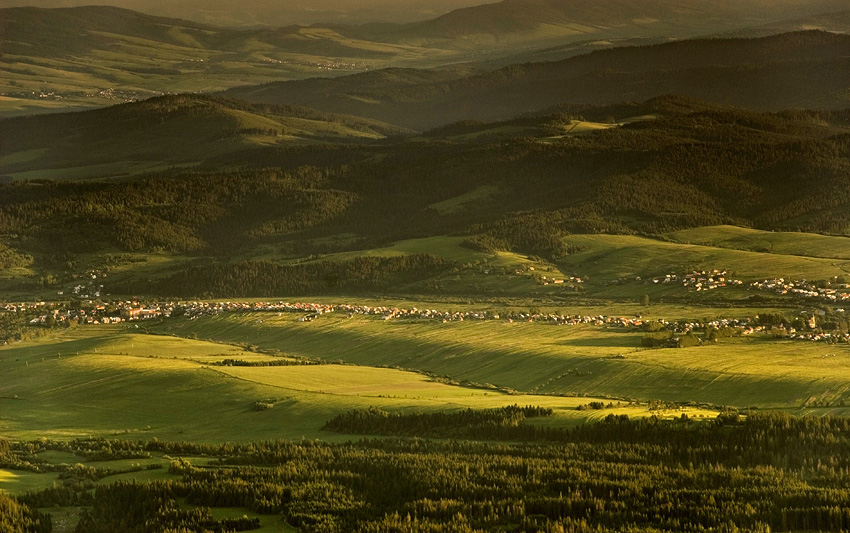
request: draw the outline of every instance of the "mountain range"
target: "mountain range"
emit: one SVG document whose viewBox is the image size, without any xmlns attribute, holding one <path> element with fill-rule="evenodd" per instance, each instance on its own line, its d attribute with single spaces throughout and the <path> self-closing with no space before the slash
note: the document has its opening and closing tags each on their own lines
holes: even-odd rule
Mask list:
<svg viewBox="0 0 850 533">
<path fill-rule="evenodd" d="M 616 0 L 594 1 L 508 0 L 496 3 L 458 9 L 432 19 L 402 24 L 316 24 L 309 26 L 261 27 L 234 29 L 185 20 L 148 15 L 116 7 L 94 6 L 54 9 L 27 7 L 0 9 L 0 72 L 0 116 L 105 105 L 167 93 L 217 91 L 240 86 L 317 77 L 330 77 L 385 68 L 447 68 L 458 72 L 458 77 L 487 72 L 501 66 L 541 60 L 560 60 L 591 51 L 626 44 L 650 44 L 708 35 L 761 36 L 801 29 L 826 29 L 840 32 L 850 29 L 846 3 L 834 0 L 785 0 L 781 2 L 754 1 L 742 4 L 728 0 L 694 0 L 683 7 L 660 0 L 648 0 L 638 3 Z"/>
<path fill-rule="evenodd" d="M 850 106 L 850 36 L 817 31 L 806 31 L 753 39 L 709 39 L 680 41 L 654 46 L 624 47 L 600 51 L 560 61 L 512 65 L 495 71 L 449 80 L 440 71 L 385 70 L 332 79 L 313 79 L 236 88 L 225 93 L 232 97 L 263 103 L 285 103 L 368 117 L 415 129 L 425 129 L 464 119 L 498 120 L 564 103 L 608 104 L 625 101 L 639 101 L 665 94 L 678 94 L 715 102 L 761 110 L 776 110 L 795 107 L 840 109 Z"/>
<path fill-rule="evenodd" d="M 286 26 L 295 24 L 308 25 L 317 23 L 348 24 L 359 24 L 375 22 L 403 23 L 428 19 L 462 7 L 477 5 L 481 0 L 409 0 L 402 3 L 391 0 L 357 0 L 353 2 L 342 0 L 254 0 L 248 3 L 235 0 L 183 0 L 176 2 L 165 0 L 103 0 L 100 4 L 129 9 L 157 16 L 179 18 L 228 27 Z M 89 0 L 3 0 L 5 6 L 56 8 L 76 7 L 91 5 Z"/>
</svg>

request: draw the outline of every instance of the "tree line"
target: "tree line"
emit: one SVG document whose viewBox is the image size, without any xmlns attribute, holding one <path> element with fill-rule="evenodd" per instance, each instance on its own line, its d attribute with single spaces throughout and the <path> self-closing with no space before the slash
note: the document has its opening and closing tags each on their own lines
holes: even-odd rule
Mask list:
<svg viewBox="0 0 850 533">
<path fill-rule="evenodd" d="M 12 450 L 78 449 L 165 453 L 174 458 L 169 469 L 174 479 L 149 484 L 115 483 L 98 487 L 83 480 L 20 496 L 17 504 L 44 507 L 82 503 L 91 506 L 76 531 L 216 531 L 204 507 L 241 507 L 262 514 L 280 515 L 289 523 L 306 531 L 478 532 L 495 530 L 549 532 L 684 532 L 708 530 L 753 532 L 782 531 L 846 531 L 850 526 L 850 420 L 841 417 L 797 418 L 783 414 L 725 410 L 713 421 L 696 421 L 685 417 L 665 421 L 653 417 L 635 420 L 619 414 L 565 432 L 563 440 L 458 440 L 386 437 L 334 444 L 316 441 L 207 444 L 184 442 L 133 442 L 90 439 L 71 443 L 38 442 L 12 445 Z M 397 423 L 427 434 L 430 428 L 445 427 L 445 417 L 399 416 Z M 460 412 L 454 420 L 462 427 L 493 417 L 495 412 Z M 210 457 L 210 466 L 196 466 L 187 458 L 202 455 Z M 252 525 L 246 522 L 227 525 L 231 530 Z M 548 411 L 532 408 L 528 413 L 545 415 Z M 509 408 L 506 412 L 521 413 L 523 408 Z"/>
<path fill-rule="evenodd" d="M 151 280 L 131 280 L 110 286 L 114 292 L 129 294 L 152 294 L 187 297 L 259 297 L 277 294 L 311 294 L 324 293 L 342 289 L 371 290 L 395 289 L 400 284 L 409 283 L 433 276 L 446 269 L 449 265 L 445 260 L 431 254 L 413 254 L 394 257 L 358 257 L 348 261 L 326 261 L 288 265 L 267 261 L 252 261 L 232 263 L 216 263 L 192 266 L 180 270 L 163 279 Z"/>
<path fill-rule="evenodd" d="M 571 253 L 561 239 L 568 233 L 635 233 L 654 234 L 703 225 L 734 224 L 759 228 L 844 233 L 850 224 L 850 187 L 847 182 L 850 140 L 843 113 L 792 112 L 771 114 L 661 101 L 643 106 L 660 114 L 660 118 L 549 143 L 528 137 L 472 143 L 433 137 L 418 142 L 390 141 L 369 145 L 258 148 L 216 157 L 195 169 L 175 169 L 115 181 L 40 181 L 0 184 L 0 235 L 16 237 L 0 249 L 0 265 L 19 266 L 34 260 L 35 269 L 56 270 L 60 264 L 73 264 L 77 254 L 110 251 L 188 254 L 226 260 L 272 243 L 283 253 L 305 255 L 374 247 L 396 240 L 447 234 L 467 235 L 466 245 L 481 251 L 507 250 L 553 258 Z M 431 206 L 486 186 L 493 191 L 484 198 L 464 203 L 461 209 L 439 211 Z M 518 123 L 548 127 L 553 117 L 523 117 Z"/>
</svg>

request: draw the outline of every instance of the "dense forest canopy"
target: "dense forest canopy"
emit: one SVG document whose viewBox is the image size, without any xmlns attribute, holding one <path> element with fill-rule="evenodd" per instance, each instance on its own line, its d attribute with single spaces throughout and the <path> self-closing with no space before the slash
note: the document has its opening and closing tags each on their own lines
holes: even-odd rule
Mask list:
<svg viewBox="0 0 850 533">
<path fill-rule="evenodd" d="M 644 419 L 610 415 L 599 423 L 560 433 L 560 442 L 512 442 L 433 441 L 416 438 L 369 440 L 336 445 L 310 441 L 212 445 L 179 443 L 90 440 L 21 443 L 14 448 L 13 461 L 36 461 L 39 451 L 56 450 L 108 460 L 146 456 L 164 452 L 174 458 L 169 469 L 171 480 L 142 484 L 123 481 L 92 487 L 107 472 L 101 468 L 59 467 L 66 481 L 53 488 L 32 492 L 19 498 L 24 513 L 31 507 L 86 505 L 77 533 L 128 531 L 242 531 L 258 527 L 251 518 L 220 522 L 211 517 L 210 507 L 242 507 L 261 514 L 282 514 L 290 524 L 306 531 L 478 532 L 495 530 L 548 532 L 682 532 L 700 530 L 757 532 L 811 530 L 840 532 L 850 527 L 847 499 L 848 421 L 834 418 L 796 418 L 778 414 L 748 414 L 726 411 L 712 421 Z M 483 428 L 491 413 L 462 412 L 455 415 L 399 418 L 412 436 L 454 423 L 459 435 L 464 428 Z M 196 466 L 190 458 L 204 455 L 214 459 L 208 466 Z M 513 414 L 547 414 L 530 407 L 514 410 Z M 523 427 L 513 418 L 503 428 Z M 36 462 L 30 468 L 47 468 Z"/>
<path fill-rule="evenodd" d="M 48 266 L 45 256 L 71 259 L 78 254 L 97 252 L 160 252 L 225 259 L 250 257 L 256 247 L 274 243 L 294 255 L 370 248 L 393 240 L 447 234 L 471 235 L 468 246 L 485 251 L 511 250 L 553 258 L 569 253 L 560 238 L 567 233 L 660 233 L 703 225 L 732 224 L 768 229 L 846 234 L 850 225 L 850 135 L 847 112 L 791 111 L 769 114 L 724 107 L 669 95 L 646 102 L 598 108 L 575 106 L 549 114 L 493 124 L 471 122 L 431 132 L 424 138 L 368 144 L 250 148 L 227 155 L 215 155 L 194 169 L 174 169 L 110 181 L 24 181 L 0 185 L 0 234 L 7 236 L 0 257 L 8 266 Z M 464 203 L 462 209 L 436 210 L 433 205 L 485 188 L 490 192 L 480 200 Z M 575 121 L 603 119 L 623 124 L 578 135 L 568 134 Z M 121 109 L 122 117 L 136 111 L 143 123 L 148 112 L 159 113 L 165 101 Z M 235 295 L 249 292 L 224 285 L 216 294 Z M 208 100 L 212 108 L 237 106 L 230 101 Z M 217 286 L 225 268 L 203 279 Z M 33 119 L 37 128 L 50 128 L 48 118 Z M 625 120 L 636 116 L 653 117 L 635 121 Z"/>
</svg>

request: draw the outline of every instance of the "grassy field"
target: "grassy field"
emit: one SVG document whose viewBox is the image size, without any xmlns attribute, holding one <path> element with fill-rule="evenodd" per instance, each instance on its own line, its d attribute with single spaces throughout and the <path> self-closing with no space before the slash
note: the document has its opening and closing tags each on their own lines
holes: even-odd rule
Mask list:
<svg viewBox="0 0 850 533">
<path fill-rule="evenodd" d="M 783 341 L 763 336 L 725 340 L 718 344 L 684 349 L 641 349 L 642 332 L 590 325 L 558 326 L 524 322 L 490 321 L 485 322 L 383 321 L 374 316 L 326 314 L 309 323 L 297 322 L 298 314 L 251 313 L 171 320 L 138 328 L 126 325 L 76 327 L 0 348 L 0 373 L 11 378 L 0 382 L 0 437 L 21 440 L 45 437 L 62 440 L 88 435 L 119 439 L 209 442 L 296 439 L 348 440 L 354 437 L 321 430 L 326 420 L 347 410 L 373 407 L 406 413 L 491 408 L 515 404 L 551 407 L 555 416 L 528 421 L 536 425 L 570 427 L 610 415 L 715 418 L 718 410 L 708 404 L 783 410 L 802 415 L 850 414 L 842 400 L 850 400 L 850 346 Z M 174 479 L 167 469 L 171 459 L 158 453 L 143 459 L 89 461 L 70 452 L 41 452 L 40 458 L 54 464 L 82 464 L 116 472 L 97 481 L 104 484 L 122 480 L 150 481 Z M 58 474 L 0 469 L 0 491 L 18 494 L 59 484 Z M 644 309 L 647 315 L 673 317 L 753 315 L 759 310 L 741 308 L 731 311 L 668 304 Z M 260 516 L 238 507 L 213 509 L 215 518 L 259 516 L 262 533 L 295 531 L 277 516 Z M 260 362 L 307 356 L 337 362 L 325 365 L 250 367 L 217 365 L 226 359 Z M 640 308 L 631 303 L 612 306 L 542 309 L 564 313 L 629 315 Z M 71 507 L 43 509 L 52 514 L 56 532 L 72 532 L 83 510 Z M 445 308 L 432 301 L 376 300 L 357 303 Z M 453 309 L 482 309 L 481 304 L 457 302 Z M 603 409 L 576 409 L 591 402 L 603 402 Z M 255 402 L 274 404 L 268 411 L 253 410 Z M 187 457 L 192 464 L 205 465 L 210 458 Z M 650 404 L 655 399 L 679 402 L 679 406 Z M 807 408 L 813 399 L 835 407 Z M 490 305 L 489 310 L 510 309 L 503 302 Z M 274 357 L 255 347 L 280 350 Z M 164 335 L 141 333 L 149 328 Z M 414 369 L 443 377 L 438 380 Z"/>
<path fill-rule="evenodd" d="M 535 393 L 578 394 L 678 401 L 695 401 L 729 406 L 797 409 L 809 398 L 833 400 L 846 397 L 850 390 L 845 379 L 850 366 L 849 347 L 778 340 L 762 337 L 729 340 L 716 345 L 678 349 L 651 350 L 640 347 L 641 332 L 593 326 L 554 326 L 534 323 L 472 322 L 383 321 L 366 317 L 345 318 L 328 315 L 306 325 L 289 316 L 275 317 L 259 323 L 252 317 L 219 317 L 188 322 L 170 322 L 165 328 L 174 333 L 228 341 L 239 340 L 297 355 L 347 361 L 361 365 L 386 366 L 423 370 L 456 379 Z"/>
<path fill-rule="evenodd" d="M 683 275 L 695 271 L 719 269 L 729 272 L 728 276 L 745 282 L 773 278 L 821 280 L 850 274 L 850 264 L 847 238 L 804 234 L 763 232 L 731 227 L 712 227 L 673 233 L 669 237 L 683 242 L 671 242 L 643 237 L 622 235 L 572 235 L 565 238 L 568 244 L 580 250 L 560 260 L 557 265 L 563 272 L 575 272 L 587 279 L 588 292 L 597 296 L 616 298 L 635 298 L 646 292 L 654 296 L 682 296 L 684 291 L 680 285 L 675 284 L 664 286 L 647 283 L 647 278 L 669 274 Z M 695 302 L 710 300 L 736 300 L 751 294 L 744 290 L 727 289 L 698 295 L 692 291 L 686 298 Z M 750 237 L 727 240 L 721 236 L 729 234 L 725 228 L 732 230 L 733 235 L 750 235 Z M 769 252 L 758 242 L 768 238 L 775 244 Z M 690 238 L 695 244 L 684 244 Z M 809 237 L 816 238 L 810 246 Z M 733 248 L 728 242 L 738 243 Z M 626 280 L 625 284 L 613 283 Z M 641 282 L 633 282 L 639 277 Z"/>
<path fill-rule="evenodd" d="M 442 293 L 514 296 L 549 297 L 578 296 L 621 300 L 635 300 L 645 293 L 653 297 L 702 303 L 739 301 L 754 294 L 743 287 L 699 293 L 676 284 L 663 285 L 650 283 L 649 278 L 671 274 L 681 276 L 696 271 L 719 269 L 729 271 L 729 276 L 746 282 L 776 277 L 788 279 L 827 279 L 837 276 L 850 276 L 850 239 L 844 237 L 815 235 L 800 233 L 775 233 L 728 226 L 702 228 L 669 234 L 668 238 L 677 242 L 627 235 L 568 235 L 564 240 L 577 251 L 559 260 L 554 264 L 511 252 L 483 253 L 462 246 L 466 236 L 440 236 L 400 241 L 386 247 L 325 255 L 315 261 L 346 261 L 360 256 L 383 257 L 419 253 L 430 253 L 456 263 L 459 268 L 426 283 L 423 287 L 438 288 Z M 490 192 L 476 189 L 472 193 L 430 206 L 439 210 L 461 209 L 468 202 L 481 201 Z M 583 279 L 583 284 L 543 285 L 534 281 L 534 276 L 564 279 L 574 275 Z M 774 243 L 771 251 L 766 251 L 758 242 L 768 238 Z M 736 247 L 730 245 L 729 235 L 750 235 L 748 239 L 735 239 Z M 275 258 L 274 252 L 261 257 Z M 406 292 L 416 292 L 417 287 L 412 287 Z"/>
<path fill-rule="evenodd" d="M 580 252 L 567 257 L 561 264 L 580 270 L 587 269 L 594 280 L 607 281 L 630 276 L 662 276 L 669 273 L 687 273 L 693 270 L 726 269 L 742 280 L 766 279 L 777 275 L 795 279 L 823 279 L 850 273 L 850 262 L 844 257 L 826 257 L 800 253 L 799 243 L 806 240 L 806 234 L 792 234 L 793 239 L 789 239 L 782 253 L 733 249 L 713 244 L 680 244 L 633 236 L 613 235 L 573 235 L 566 238 L 568 243 L 579 248 Z M 847 245 L 848 238 L 821 236 L 822 241 L 812 249 L 829 250 L 835 243 Z"/>
<path fill-rule="evenodd" d="M 556 395 L 655 400 L 784 409 L 805 413 L 844 413 L 841 400 L 850 400 L 850 348 L 756 336 L 692 348 L 649 350 L 641 347 L 642 332 L 594 326 L 556 326 L 533 323 L 484 322 L 382 321 L 377 317 L 326 315 L 311 323 L 299 323 L 295 314 L 248 314 L 163 322 L 153 330 L 168 335 L 152 336 L 125 325 L 71 328 L 39 339 L 0 348 L 0 372 L 12 378 L 0 382 L 0 435 L 16 438 L 69 438 L 83 435 L 209 441 L 279 438 L 346 438 L 321 432 L 322 423 L 343 410 L 373 406 L 403 411 L 492 407 L 516 403 L 556 407 L 556 423 L 573 424 L 606 412 L 578 412 L 575 407 L 589 400 Z M 346 260 L 362 254 L 384 256 L 426 252 L 445 257 L 459 266 L 435 281 L 447 288 L 427 296 L 326 296 L 314 298 L 266 298 L 454 310 L 546 312 L 693 320 L 748 316 L 777 310 L 741 302 L 753 292 L 730 288 L 728 299 L 710 294 L 705 307 L 696 294 L 681 286 L 661 287 L 640 280 L 610 285 L 612 279 L 722 268 L 745 280 L 777 276 L 817 279 L 841 274 L 848 262 L 841 237 L 826 237 L 814 248 L 807 248 L 808 237 L 717 226 L 667 236 L 699 244 L 682 244 L 635 236 L 571 235 L 566 240 L 580 250 L 553 265 L 513 253 L 486 254 L 462 247 L 463 237 L 435 237 L 398 242 L 385 248 L 329 255 L 323 259 Z M 317 358 L 345 364 L 278 367 L 228 367 L 215 365 L 224 359 L 263 361 L 271 356 L 247 350 L 249 345 L 278 350 L 287 356 Z M 149 276 L 175 264 L 170 256 L 158 255 L 145 262 L 116 266 L 110 277 L 143 272 Z M 568 298 L 564 288 L 534 282 L 538 276 L 582 275 L 588 281 Z M 650 292 L 653 306 L 638 306 L 635 295 Z M 273 410 L 258 412 L 251 408 L 258 401 L 274 403 Z M 757 251 L 765 238 L 773 243 L 773 252 Z M 836 407 L 806 409 L 813 399 Z M 621 407 L 638 416 L 646 407 Z M 446 377 L 438 383 L 420 372 Z M 15 275 L 2 283 L 15 284 Z"/>
<path fill-rule="evenodd" d="M 347 438 L 320 430 L 326 420 L 349 409 L 377 406 L 386 409 L 408 411 L 497 407 L 517 403 L 539 405 L 555 408 L 560 422 L 569 425 L 585 420 L 589 413 L 574 409 L 590 399 L 522 394 L 512 396 L 500 391 L 439 383 L 419 373 L 387 368 L 336 365 L 273 367 L 230 367 L 209 365 L 226 358 L 254 361 L 270 358 L 235 346 L 166 336 L 142 335 L 127 331 L 124 325 L 72 329 L 52 336 L 0 349 L 0 371 L 13 378 L 0 385 L 0 435 L 17 439 L 46 437 L 63 439 L 89 435 L 136 439 L 153 438 L 206 442 L 237 441 L 283 438 Z M 260 401 L 275 404 L 269 411 L 253 411 L 253 403 Z M 627 407 L 637 416 L 646 411 L 643 406 Z"/>
<path fill-rule="evenodd" d="M 382 321 L 376 317 L 324 315 L 312 323 L 297 323 L 297 315 L 250 314 L 168 321 L 157 329 L 182 336 L 277 349 L 290 356 L 321 358 L 348 363 L 317 366 L 235 367 L 214 365 L 226 358 L 258 362 L 272 358 L 237 345 L 168 336 L 145 335 L 123 326 L 76 327 L 47 337 L 0 348 L 0 371 L 13 378 L 0 383 L 0 435 L 15 438 L 68 438 L 91 435 L 138 439 L 156 438 L 199 441 L 239 441 L 272 438 L 345 438 L 320 431 L 324 421 L 345 410 L 372 406 L 403 411 L 498 407 L 511 404 L 548 406 L 556 409 L 558 423 L 571 425 L 608 412 L 574 410 L 590 400 L 580 396 L 704 403 L 800 411 L 813 398 L 837 407 L 813 409 L 815 413 L 844 412 L 839 403 L 850 396 L 846 378 L 850 369 L 850 346 L 775 340 L 766 336 L 727 340 L 715 345 L 678 349 L 645 349 L 640 346 L 641 332 L 595 326 L 556 326 L 533 323 L 484 322 Z M 634 417 L 649 414 L 645 405 L 619 406 Z M 269 411 L 253 411 L 254 402 L 274 403 Z M 439 383 L 413 369 L 447 377 Z"/>
<path fill-rule="evenodd" d="M 850 238 L 842 236 L 828 236 L 810 233 L 765 231 L 734 226 L 711 226 L 678 231 L 665 235 L 674 242 L 693 244 L 783 255 L 850 260 Z"/>
</svg>

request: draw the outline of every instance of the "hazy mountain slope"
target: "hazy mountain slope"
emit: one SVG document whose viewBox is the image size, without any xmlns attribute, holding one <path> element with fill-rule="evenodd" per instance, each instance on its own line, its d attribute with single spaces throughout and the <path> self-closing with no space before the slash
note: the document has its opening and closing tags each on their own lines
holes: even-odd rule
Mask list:
<svg viewBox="0 0 850 533">
<path fill-rule="evenodd" d="M 686 7 L 663 0 L 646 0 L 636 3 L 623 0 L 507 0 L 454 11 L 425 22 L 405 24 L 317 25 L 230 29 L 177 19 L 157 17 L 115 7 L 93 6 L 60 9 L 26 8 L 0 8 L 0 115 L 24 114 L 37 111 L 97 106 L 164 93 L 187 92 L 209 92 L 245 85 L 337 75 L 389 67 L 428 68 L 447 65 L 479 65 L 479 71 L 514 62 L 526 62 L 535 50 L 548 49 L 548 54 L 539 57 L 556 59 L 576 54 L 578 44 L 593 49 L 624 43 L 647 43 L 722 32 L 772 23 L 807 14 L 811 16 L 847 8 L 837 0 L 755 0 L 744 5 L 730 0 L 691 0 Z M 277 9 L 270 8 L 265 23 L 271 24 Z"/>
<path fill-rule="evenodd" d="M 376 42 L 358 36 L 343 28 L 297 26 L 243 30 L 218 28 L 188 21 L 156 17 L 114 7 L 90 6 L 64 9 L 16 8 L 0 10 L 0 110 L 6 114 L 44 108 L 79 107 L 110 104 L 133 98 L 176 92 L 208 92 L 246 84 L 318 76 L 329 76 L 410 61 L 426 66 L 448 54 L 443 50 Z"/>
<path fill-rule="evenodd" d="M 728 37 L 753 37 L 770 35 L 795 31 L 818 30 L 840 33 L 850 33 L 850 11 L 844 10 L 842 11 L 810 15 L 801 18 L 779 21 L 763 25 L 728 32 L 722 35 Z"/>
<path fill-rule="evenodd" d="M 358 76 L 337 79 L 331 84 L 317 80 L 276 83 L 254 88 L 236 88 L 227 93 L 232 96 L 260 102 L 298 104 L 325 110 L 367 116 L 417 129 L 424 129 L 464 119 L 496 120 L 566 102 L 604 104 L 633 100 L 643 100 L 664 94 L 680 94 L 715 102 L 765 110 L 794 107 L 841 108 L 850 106 L 850 36 L 811 31 L 754 39 L 709 39 L 682 41 L 660 45 L 609 49 L 556 62 L 513 65 L 493 72 L 450 81 L 417 84 L 407 81 L 415 75 L 408 73 L 406 80 L 394 86 L 388 82 L 382 89 L 365 90 Z"/>
<path fill-rule="evenodd" d="M 664 35 L 678 38 L 708 33 L 721 28 L 733 29 L 757 21 L 775 21 L 790 17 L 837 10 L 847 6 L 836 0 L 752 0 L 745 2 L 729 0 L 691 0 L 687 2 L 670 2 L 662 0 L 642 0 L 638 2 L 626 0 L 504 0 L 497 3 L 459 9 L 431 20 L 407 25 L 404 32 L 422 38 L 456 39 L 462 36 L 466 38 L 477 35 L 486 35 L 496 40 L 511 39 L 581 36 L 598 34 L 605 38 L 642 37 Z"/>
<path fill-rule="evenodd" d="M 191 163 L 254 146 L 348 141 L 355 142 L 406 133 L 405 130 L 370 120 L 329 114 L 302 108 L 254 105 L 198 95 L 164 96 L 163 97 L 91 111 L 15 118 L 0 120 L 0 174 L 12 175 L 19 173 L 26 178 L 59 177 L 91 177 L 128 173 L 175 163 Z"/>
<path fill-rule="evenodd" d="M 236 0 L 183 0 L 176 2 L 169 0 L 102 0 L 101 4 L 131 9 L 153 15 L 178 18 L 225 26 L 278 26 L 296 24 L 306 25 L 318 23 L 357 24 L 376 22 L 391 22 L 400 23 L 428 19 L 458 8 L 481 4 L 482 0 L 408 0 L 402 3 L 392 0 L 254 0 L 247 2 Z M 8 7 L 27 6 L 53 8 L 91 5 L 91 0 L 6 0 L 2 3 Z"/>
</svg>

